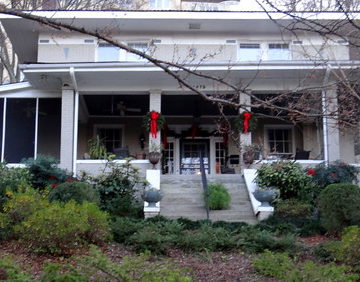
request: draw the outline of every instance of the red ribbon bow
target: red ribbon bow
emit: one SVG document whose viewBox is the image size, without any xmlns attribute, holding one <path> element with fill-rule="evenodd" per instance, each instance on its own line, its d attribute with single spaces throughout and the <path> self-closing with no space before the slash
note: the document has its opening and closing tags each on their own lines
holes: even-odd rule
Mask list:
<svg viewBox="0 0 360 282">
<path fill-rule="evenodd" d="M 245 134 L 247 134 L 249 129 L 249 121 L 251 118 L 251 113 L 245 112 L 243 115 L 244 119 L 243 130 Z"/>
<path fill-rule="evenodd" d="M 150 131 L 151 135 L 153 138 L 157 138 L 157 133 L 158 129 L 157 128 L 157 120 L 159 117 L 160 116 L 159 113 L 155 112 L 151 112 L 150 115 Z"/>
</svg>

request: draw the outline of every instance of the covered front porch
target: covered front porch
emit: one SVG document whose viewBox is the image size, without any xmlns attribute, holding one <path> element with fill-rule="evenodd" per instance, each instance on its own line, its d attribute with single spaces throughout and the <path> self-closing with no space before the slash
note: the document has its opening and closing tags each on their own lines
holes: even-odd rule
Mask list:
<svg viewBox="0 0 360 282">
<path fill-rule="evenodd" d="M 134 165 L 140 168 L 143 173 L 152 167 L 148 160 L 148 146 L 153 142 L 158 145 L 163 144 L 162 159 L 157 168 L 164 174 L 198 174 L 200 152 L 205 160 L 207 174 L 240 173 L 244 165 L 240 148 L 247 145 L 256 144 L 263 148 L 253 166 L 259 165 L 261 161 L 277 159 L 300 159 L 305 165 L 340 159 L 354 164 L 359 161 L 355 134 L 340 131 L 335 124 L 325 118 L 301 122 L 295 125 L 288 120 L 258 116 L 258 128 L 247 134 L 239 133 L 236 141 L 218 132 L 220 114 L 216 106 L 183 89 L 170 77 L 156 68 L 148 65 L 96 63 L 92 66 L 72 63 L 67 70 L 65 64 L 53 65 L 31 65 L 23 70 L 32 85 L 51 97 L 55 91 L 61 108 L 58 116 L 59 120 L 60 150 L 59 154 L 61 166 L 77 174 L 82 170 L 97 173 L 101 172 L 105 166 L 105 160 L 90 159 L 88 141 L 98 135 L 104 142 L 108 151 L 116 155 L 115 162 L 124 162 L 126 157 L 132 157 Z M 258 95 L 276 95 L 295 88 L 298 82 L 294 77 L 300 77 L 306 74 L 307 69 L 311 66 L 301 65 L 238 66 L 234 67 L 228 78 L 236 81 L 240 76 L 244 83 L 251 81 L 251 93 Z M 150 111 L 157 111 L 166 118 L 167 127 L 154 138 L 142 125 L 144 115 Z M 233 95 L 229 89 L 216 85 L 212 81 L 190 77 L 191 83 L 209 93 L 221 93 L 225 95 Z M 220 64 L 212 66 L 204 66 L 204 72 L 214 75 L 220 75 L 228 72 L 228 67 Z M 325 69 L 318 69 L 308 85 L 321 85 Z M 224 114 L 230 118 L 237 116 L 238 112 L 230 108 L 224 110 Z M 319 95 L 336 95 L 336 89 L 326 88 Z M 238 98 L 246 104 L 250 104 L 249 96 L 245 93 Z M 54 145 L 50 142 L 46 144 L 49 148 Z M 246 108 L 250 112 L 254 112 L 253 108 Z"/>
</svg>

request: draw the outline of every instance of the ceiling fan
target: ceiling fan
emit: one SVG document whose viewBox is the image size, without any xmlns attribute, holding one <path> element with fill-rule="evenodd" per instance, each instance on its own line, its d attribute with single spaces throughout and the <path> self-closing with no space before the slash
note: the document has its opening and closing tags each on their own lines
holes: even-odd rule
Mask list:
<svg viewBox="0 0 360 282">
<path fill-rule="evenodd" d="M 139 113 L 141 112 L 141 108 L 129 108 L 125 105 L 124 101 L 119 101 L 116 105 L 116 109 L 119 113 L 120 116 L 125 116 L 126 112 L 135 112 Z"/>
</svg>

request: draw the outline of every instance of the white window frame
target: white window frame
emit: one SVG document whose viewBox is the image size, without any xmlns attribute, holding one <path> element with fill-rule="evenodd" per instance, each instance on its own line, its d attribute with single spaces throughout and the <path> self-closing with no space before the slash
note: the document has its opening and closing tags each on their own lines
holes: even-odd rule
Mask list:
<svg viewBox="0 0 360 282">
<path fill-rule="evenodd" d="M 290 43 L 278 42 L 271 42 L 267 44 L 267 60 L 274 61 L 282 60 L 286 60 L 287 61 L 292 59 L 292 55 L 290 45 Z M 284 58 L 275 59 L 271 58 L 270 54 L 270 50 L 278 50 L 279 54 L 281 54 L 282 57 L 284 53 L 284 57 Z M 282 47 L 280 48 L 270 48 L 270 45 L 279 45 Z M 285 46 L 286 46 L 287 44 L 287 48 L 281 48 Z M 283 50 L 287 50 L 286 53 Z M 284 52 L 282 55 L 282 51 Z M 286 57 L 285 54 L 287 55 Z"/>
<path fill-rule="evenodd" d="M 93 136 L 95 139 L 98 131 L 98 129 L 121 129 L 121 147 L 124 147 L 125 143 L 124 144 L 125 138 L 125 134 L 124 125 L 120 124 L 94 124 L 93 131 Z"/>
<path fill-rule="evenodd" d="M 125 62 L 142 62 L 146 61 L 146 59 L 134 54 L 121 49 L 120 52 L 120 61 Z M 126 43 L 129 47 L 133 47 L 132 48 L 143 52 L 146 53 L 146 52 L 149 48 L 149 42 L 145 41 L 130 41 Z M 134 44 L 145 45 L 146 45 L 146 48 L 142 49 L 139 49 L 135 48 L 132 46 L 130 45 L 136 45 Z"/>
<path fill-rule="evenodd" d="M 268 125 L 264 125 L 264 146 L 268 156 L 275 155 L 286 155 L 290 156 L 295 154 L 295 141 L 294 126 L 290 125 L 272 124 L 266 124 Z M 268 131 L 271 130 L 275 130 L 277 129 L 289 129 L 290 131 L 291 136 L 290 140 L 291 142 L 292 148 L 291 152 L 287 153 L 271 153 L 270 147 L 269 144 L 269 138 Z"/>
<path fill-rule="evenodd" d="M 96 49 L 96 61 L 99 62 L 104 62 L 119 61 L 120 57 L 120 51 L 119 53 L 120 49 L 121 48 L 114 46 L 113 46 L 110 44 L 102 42 L 99 42 Z M 113 60 L 100 60 L 99 57 L 99 48 L 107 46 L 107 48 L 116 48 L 118 53 L 116 58 Z M 100 46 L 103 45 L 105 46 Z"/>
<path fill-rule="evenodd" d="M 238 53 L 237 55 L 238 61 L 258 61 L 262 60 L 262 49 L 263 51 L 262 44 L 259 42 L 240 42 L 238 43 L 238 47 L 237 49 Z M 257 49 L 259 50 L 259 54 L 257 59 L 247 59 L 249 58 L 242 59 L 241 53 L 241 49 L 245 50 L 248 49 Z M 257 45 L 260 47 L 258 48 L 241 48 L 241 45 L 245 46 L 246 45 L 250 46 L 251 45 Z"/>
<path fill-rule="evenodd" d="M 171 0 L 150 0 L 149 5 L 151 8 L 158 9 L 169 9 L 171 6 Z"/>
</svg>

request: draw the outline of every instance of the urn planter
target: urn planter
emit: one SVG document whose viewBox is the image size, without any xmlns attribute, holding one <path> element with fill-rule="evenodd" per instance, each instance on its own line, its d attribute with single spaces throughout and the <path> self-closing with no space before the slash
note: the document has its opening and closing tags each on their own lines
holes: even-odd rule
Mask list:
<svg viewBox="0 0 360 282">
<path fill-rule="evenodd" d="M 273 202 L 278 196 L 278 191 L 273 189 L 258 189 L 253 192 L 254 197 L 260 202 L 262 207 L 269 207 L 271 202 Z"/>
<path fill-rule="evenodd" d="M 148 207 L 156 207 L 156 203 L 160 201 L 162 197 L 160 190 L 154 189 L 149 189 L 151 190 L 146 190 L 143 195 L 143 201 L 144 199 L 147 203 L 148 201 Z"/>
</svg>

